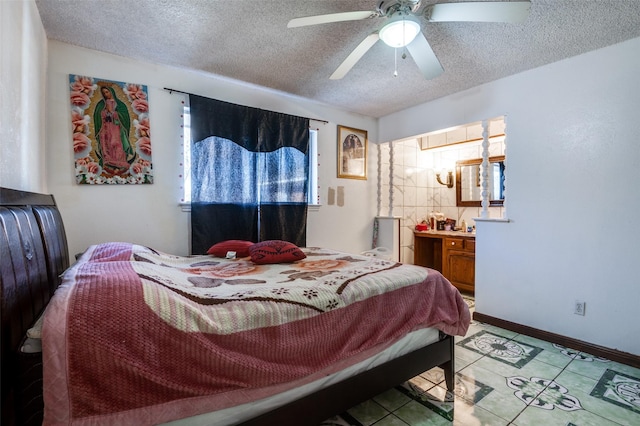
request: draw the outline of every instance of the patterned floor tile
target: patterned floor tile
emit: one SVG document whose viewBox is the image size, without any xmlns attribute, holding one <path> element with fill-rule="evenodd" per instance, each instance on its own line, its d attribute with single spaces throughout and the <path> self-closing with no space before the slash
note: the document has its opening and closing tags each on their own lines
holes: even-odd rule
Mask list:
<svg viewBox="0 0 640 426">
<path fill-rule="evenodd" d="M 481 331 L 457 343 L 457 347 L 462 347 L 467 349 L 492 358 L 513 366 L 520 368 L 524 366 L 539 354 L 543 349 L 524 343 L 518 342 L 497 334 L 485 331 Z"/>
<path fill-rule="evenodd" d="M 414 402 L 418 403 L 445 419 L 449 421 L 453 420 L 453 405 L 454 395 L 443 388 L 438 386 L 432 386 L 429 390 L 425 391 L 411 383 L 408 383 L 404 385 L 396 388 Z"/>
<path fill-rule="evenodd" d="M 395 412 L 401 419 L 412 425 L 450 424 L 452 420 L 454 425 L 466 426 L 473 425 L 508 425 L 508 421 L 480 407 L 472 402 L 460 397 L 452 395 L 443 388 L 438 386 L 421 395 L 420 399 L 408 404 Z M 433 417 L 433 414 L 437 414 L 440 418 Z M 477 397 L 481 399 L 485 396 L 478 395 Z M 416 406 L 420 403 L 421 407 Z"/>
<path fill-rule="evenodd" d="M 605 374 L 600 379 L 594 379 L 565 370 L 554 380 L 569 390 L 571 394 L 578 399 L 583 410 L 617 423 L 623 425 L 640 425 L 640 412 L 624 407 L 612 402 L 614 395 L 610 394 L 605 398 L 598 394 L 604 389 L 608 389 L 613 392 L 619 391 L 611 386 L 609 380 Z"/>
<path fill-rule="evenodd" d="M 459 371 L 459 373 L 457 373 L 490 387 L 495 390 L 501 391 L 503 393 L 511 393 L 511 392 L 506 385 L 505 376 L 497 373 L 489 368 L 475 363 Z M 494 364 L 497 364 L 496 360 L 489 363 L 489 367 Z"/>
<path fill-rule="evenodd" d="M 465 336 L 454 336 L 454 341 L 457 343 L 462 340 L 476 334 L 481 331 L 486 331 L 482 325 L 475 323 L 471 323 L 469 327 Z"/>
<path fill-rule="evenodd" d="M 435 368 L 415 377 L 403 385 L 390 390 L 333 418 L 323 422 L 321 426 L 408 426 L 444 425 L 451 426 L 489 425 L 506 426 L 640 426 L 640 369 L 621 364 L 548 342 L 483 324 L 473 322 L 466 336 L 456 338 L 455 354 L 456 372 L 454 393 L 446 391 L 443 369 Z"/>
<path fill-rule="evenodd" d="M 457 371 L 475 362 L 484 356 L 483 354 L 478 352 L 467 349 L 462 346 L 456 345 L 455 350 L 455 367 Z"/>
<path fill-rule="evenodd" d="M 474 364 L 460 371 L 460 373 L 485 386 L 491 387 L 492 391 L 475 403 L 477 406 L 495 415 L 500 418 L 508 420 L 515 418 L 526 406 L 524 402 L 514 396 L 514 391 L 506 385 L 506 378 L 494 372 Z M 493 363 L 498 364 L 495 360 Z"/>
<path fill-rule="evenodd" d="M 581 351 L 580 354 L 567 366 L 567 370 L 592 378 L 599 379 L 608 368 L 635 377 L 640 377 L 640 369 L 591 355 Z"/>
<path fill-rule="evenodd" d="M 513 394 L 506 394 L 495 390 L 474 405 L 478 408 L 486 411 L 501 419 L 508 420 L 514 419 L 522 410 L 526 408 L 525 404 L 514 396 Z"/>
<path fill-rule="evenodd" d="M 514 376 L 539 377 L 551 380 L 555 378 L 563 369 L 559 367 L 532 359 L 525 365 L 520 368 L 501 362 L 487 356 L 480 359 L 472 365 L 484 368 L 497 374 L 505 378 Z"/>
<path fill-rule="evenodd" d="M 389 415 L 385 417 L 376 423 L 375 424 L 374 426 L 407 426 L 407 423 L 402 420 L 395 415 L 393 414 L 389 414 Z"/>
<path fill-rule="evenodd" d="M 461 373 L 456 373 L 454 393 L 456 397 L 465 399 L 471 403 L 478 403 L 495 389 L 473 378 Z M 442 389 L 446 389 L 445 384 L 441 382 L 440 386 Z"/>
<path fill-rule="evenodd" d="M 573 360 L 591 362 L 595 360 L 599 360 L 605 362 L 609 361 L 600 357 L 589 355 L 583 352 L 557 344 L 553 343 L 552 346 L 559 350 L 564 355 Z"/>
<path fill-rule="evenodd" d="M 512 421 L 511 426 L 572 426 L 620 426 L 619 424 L 608 420 L 585 410 L 581 410 L 572 412 L 566 412 L 558 409 L 550 410 L 544 410 L 534 407 L 528 407 Z M 631 424 L 626 425 L 631 426 Z"/>
<path fill-rule="evenodd" d="M 519 333 L 508 330 L 503 329 L 492 325 L 490 325 L 483 323 L 477 323 L 477 325 L 481 327 L 484 331 L 499 335 L 505 337 L 509 339 L 511 339 L 518 335 L 519 335 Z"/>
<path fill-rule="evenodd" d="M 444 371 L 442 368 L 437 367 L 419 375 L 421 377 L 436 385 L 439 384 L 445 380 Z"/>
<path fill-rule="evenodd" d="M 543 350 L 534 359 L 562 368 L 566 367 L 575 357 L 575 353 L 569 349 L 559 345 L 553 344 L 549 342 L 528 336 L 524 335 L 519 335 L 513 338 L 513 342 L 518 342 L 536 347 Z"/>
<path fill-rule="evenodd" d="M 626 374 L 613 370 L 607 369 L 590 394 L 592 396 L 606 401 L 635 413 L 640 414 L 640 378 L 630 376 Z"/>
<path fill-rule="evenodd" d="M 451 426 L 451 421 L 441 416 L 425 406 L 416 401 L 411 401 L 399 409 L 394 412 L 396 416 L 411 426 L 444 425 Z"/>
<path fill-rule="evenodd" d="M 588 377 L 595 379 L 597 379 L 601 377 L 607 369 L 611 368 L 614 364 L 613 362 L 602 358 L 587 356 L 581 353 L 566 367 L 566 370 Z"/>
<path fill-rule="evenodd" d="M 460 398 L 456 398 L 454 405 L 454 417 L 453 426 L 471 426 L 476 425 L 505 426 L 509 424 L 509 421 L 501 418 L 475 404 Z"/>
<path fill-rule="evenodd" d="M 455 398 L 454 394 L 441 387 L 436 386 L 420 396 L 420 397 L 417 401 L 449 421 L 452 421 L 454 417 L 454 404 Z"/>
<path fill-rule="evenodd" d="M 363 426 L 368 426 L 373 424 L 390 413 L 373 400 L 368 400 L 348 410 L 347 413 L 359 422 Z"/>
<path fill-rule="evenodd" d="M 411 401 L 411 398 L 406 395 L 395 388 L 393 388 L 373 398 L 373 400 L 382 406 L 382 407 L 391 412 L 399 408 L 403 405 Z"/>
<path fill-rule="evenodd" d="M 538 377 L 532 377 L 515 376 L 507 378 L 507 385 L 515 391 L 514 395 L 528 406 L 532 406 L 540 409 L 551 410 L 557 409 L 568 412 L 582 409 L 580 402 L 577 398 L 569 393 L 569 390 L 555 381 Z"/>
<path fill-rule="evenodd" d="M 427 391 L 435 386 L 433 382 L 422 376 L 426 373 L 423 373 L 423 375 L 417 376 L 404 383 L 402 386 L 408 390 L 413 392 L 414 394 L 418 395 Z"/>
</svg>

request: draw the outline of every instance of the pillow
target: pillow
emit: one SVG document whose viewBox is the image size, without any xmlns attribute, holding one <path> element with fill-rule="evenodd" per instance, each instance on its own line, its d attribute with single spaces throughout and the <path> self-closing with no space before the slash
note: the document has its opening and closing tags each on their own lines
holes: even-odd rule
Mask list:
<svg viewBox="0 0 640 426">
<path fill-rule="evenodd" d="M 249 256 L 249 249 L 254 243 L 250 241 L 240 240 L 227 240 L 214 244 L 206 253 L 212 255 L 219 257 L 226 257 L 228 251 L 232 251 L 236 252 L 236 258 L 245 257 Z"/>
<path fill-rule="evenodd" d="M 269 240 L 253 244 L 249 249 L 252 262 L 259 264 L 263 264 L 286 263 L 304 259 L 307 256 L 294 244 L 286 241 L 276 240 Z"/>
</svg>

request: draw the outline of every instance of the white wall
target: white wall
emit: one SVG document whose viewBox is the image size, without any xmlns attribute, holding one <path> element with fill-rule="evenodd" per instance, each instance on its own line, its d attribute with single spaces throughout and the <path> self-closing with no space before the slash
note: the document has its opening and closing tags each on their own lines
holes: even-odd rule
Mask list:
<svg viewBox="0 0 640 426">
<path fill-rule="evenodd" d="M 640 191 L 636 187 L 640 179 L 640 144 L 638 140 L 640 101 L 640 38 L 632 40 L 510 77 L 381 118 L 379 122 L 379 141 L 388 141 L 506 114 L 507 198 L 506 206 L 509 223 L 477 222 L 476 287 L 476 310 L 485 314 L 640 356 L 637 314 L 640 297 L 639 240 Z M 572 314 L 575 299 L 586 301 L 586 316 Z"/>
<path fill-rule="evenodd" d="M 128 241 L 148 245 L 162 251 L 177 254 L 189 254 L 189 231 L 188 213 L 183 212 L 178 204 L 181 192 L 180 181 L 182 152 L 180 142 L 180 96 L 164 91 L 166 87 L 245 105 L 306 117 L 328 120 L 328 124 L 312 122 L 319 130 L 320 175 L 321 201 L 325 205 L 328 187 L 344 186 L 346 204 L 342 207 L 323 205 L 319 210 L 309 212 L 307 244 L 357 252 L 370 248 L 375 205 L 370 200 L 375 197 L 375 177 L 365 181 L 336 178 L 336 153 L 337 124 L 367 130 L 371 141 L 377 141 L 376 119 L 350 114 L 309 101 L 207 74 L 142 62 L 86 49 L 55 41 L 49 41 L 49 54 L 47 117 L 47 174 L 50 192 L 55 195 L 65 222 L 71 254 L 82 251 L 89 245 L 107 241 Z M 154 183 L 150 185 L 79 185 L 75 183 L 70 120 L 68 74 L 87 75 L 98 78 L 148 85 L 154 173 Z"/>
<path fill-rule="evenodd" d="M 41 193 L 46 191 L 44 143 L 44 104 L 47 42 L 46 36 L 34 0 L 24 1 L 0 1 L 0 186 Z"/>
</svg>

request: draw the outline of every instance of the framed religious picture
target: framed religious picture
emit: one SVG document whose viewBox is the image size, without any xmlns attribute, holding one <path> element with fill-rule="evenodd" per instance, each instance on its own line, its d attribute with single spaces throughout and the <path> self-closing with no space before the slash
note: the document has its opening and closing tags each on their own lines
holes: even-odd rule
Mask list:
<svg viewBox="0 0 640 426">
<path fill-rule="evenodd" d="M 81 184 L 148 184 L 153 183 L 148 97 L 147 86 L 133 83 L 120 82 L 70 74 L 69 78 L 72 137 L 76 183 Z"/>
<path fill-rule="evenodd" d="M 338 178 L 346 178 L 367 180 L 367 152 L 368 148 L 367 131 L 338 125 L 337 158 Z"/>
</svg>

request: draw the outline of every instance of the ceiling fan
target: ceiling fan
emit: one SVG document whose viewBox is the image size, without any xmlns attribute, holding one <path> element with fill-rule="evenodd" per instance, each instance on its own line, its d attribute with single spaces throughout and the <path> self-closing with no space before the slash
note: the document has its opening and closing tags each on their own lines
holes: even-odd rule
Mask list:
<svg viewBox="0 0 640 426">
<path fill-rule="evenodd" d="M 387 19 L 385 25 L 365 38 L 348 56 L 329 78 L 334 80 L 343 78 L 368 50 L 380 39 L 393 48 L 406 47 L 426 80 L 434 78 L 443 72 L 443 68 L 421 30 L 421 15 L 429 22 L 502 22 L 515 23 L 524 21 L 529 13 L 531 2 L 527 1 L 491 1 L 440 3 L 427 5 L 421 13 L 421 0 L 395 0 L 393 1 L 382 1 L 374 11 L 354 11 L 297 18 L 290 20 L 287 26 L 291 28 L 329 23 L 379 18 Z"/>
</svg>

